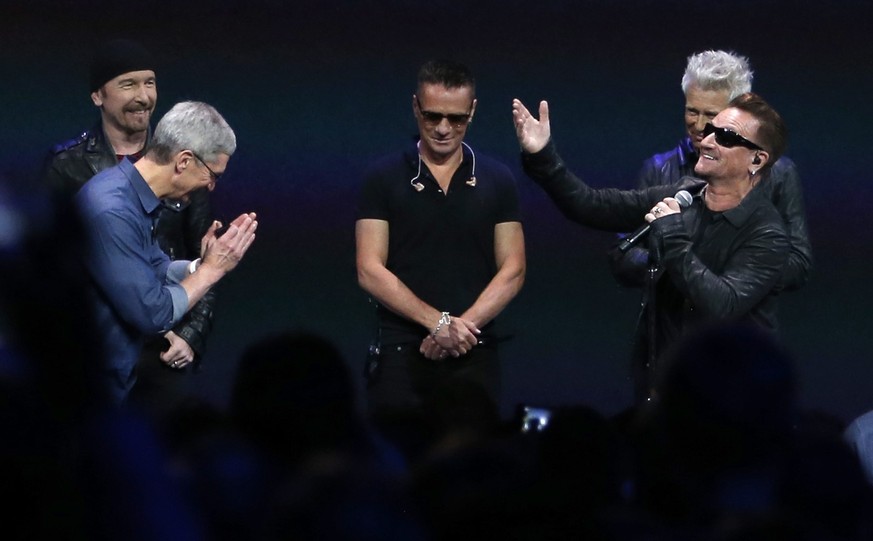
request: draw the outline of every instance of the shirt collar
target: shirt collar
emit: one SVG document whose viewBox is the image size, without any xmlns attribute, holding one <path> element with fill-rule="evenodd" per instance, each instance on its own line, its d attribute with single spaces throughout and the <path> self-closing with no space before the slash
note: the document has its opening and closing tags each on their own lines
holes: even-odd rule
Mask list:
<svg viewBox="0 0 873 541">
<path fill-rule="evenodd" d="M 136 193 L 145 212 L 150 215 L 159 207 L 160 201 L 140 173 L 128 159 L 124 158 L 118 166 L 125 175 Z"/>
<path fill-rule="evenodd" d="M 743 198 L 739 205 L 731 209 L 721 212 L 722 216 L 730 222 L 735 227 L 739 228 L 749 219 L 758 207 L 763 197 L 760 189 L 756 186 Z"/>
</svg>

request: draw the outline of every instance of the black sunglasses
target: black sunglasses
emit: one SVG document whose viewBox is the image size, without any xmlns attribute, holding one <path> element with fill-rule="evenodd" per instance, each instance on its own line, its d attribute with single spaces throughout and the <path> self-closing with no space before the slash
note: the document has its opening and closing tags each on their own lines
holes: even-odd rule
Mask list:
<svg viewBox="0 0 873 541">
<path fill-rule="evenodd" d="M 203 158 L 202 158 L 196 153 L 192 150 L 191 152 L 194 157 L 201 162 L 208 171 L 211 176 L 213 181 L 217 181 L 221 176 L 221 174 L 216 174 L 209 166 Z"/>
<path fill-rule="evenodd" d="M 714 133 L 716 142 L 719 145 L 726 148 L 732 148 L 736 146 L 742 146 L 754 150 L 764 150 L 763 148 L 745 138 L 732 130 L 725 128 L 717 127 L 710 123 L 706 123 L 703 132 L 703 136 L 706 137 Z"/>
<path fill-rule="evenodd" d="M 444 118 L 448 120 L 450 124 L 457 127 L 461 127 L 465 125 L 469 122 L 471 114 L 469 113 L 464 114 L 458 113 L 453 113 L 445 114 L 437 112 L 424 110 L 421 105 L 419 98 L 416 95 L 416 101 L 420 113 L 425 122 L 429 124 L 436 125 L 440 123 Z"/>
</svg>

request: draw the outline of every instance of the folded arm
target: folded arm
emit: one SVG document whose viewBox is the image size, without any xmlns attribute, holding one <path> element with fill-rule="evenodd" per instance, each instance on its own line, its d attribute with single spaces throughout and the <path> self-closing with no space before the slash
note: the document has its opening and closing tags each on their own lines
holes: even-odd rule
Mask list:
<svg viewBox="0 0 873 541">
<path fill-rule="evenodd" d="M 763 224 L 750 234 L 734 252 L 723 268 L 717 273 L 705 265 L 692 250 L 692 242 L 680 219 L 669 220 L 665 218 L 656 221 L 656 233 L 662 240 L 663 245 L 662 262 L 674 283 L 705 317 L 717 319 L 728 319 L 745 315 L 774 289 L 788 256 L 789 244 L 782 227 L 773 227 Z"/>
</svg>

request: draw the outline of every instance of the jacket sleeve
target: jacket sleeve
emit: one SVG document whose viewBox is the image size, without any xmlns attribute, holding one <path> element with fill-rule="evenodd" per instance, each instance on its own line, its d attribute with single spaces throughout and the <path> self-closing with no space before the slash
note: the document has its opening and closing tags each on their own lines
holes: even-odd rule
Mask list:
<svg viewBox="0 0 873 541">
<path fill-rule="evenodd" d="M 43 164 L 41 174 L 43 185 L 55 196 L 60 197 L 62 201 L 70 200 L 79 189 L 93 174 L 88 168 L 86 163 L 78 156 L 72 155 L 70 151 L 57 152 L 53 150 L 47 154 Z"/>
<path fill-rule="evenodd" d="M 214 319 L 215 297 L 214 289 L 206 293 L 192 308 L 181 321 L 173 330 L 177 335 L 187 342 L 198 357 L 202 357 L 205 352 L 206 344 L 206 340 L 212 329 Z"/>
<path fill-rule="evenodd" d="M 179 336 L 189 344 L 198 357 L 202 357 L 205 351 L 207 338 L 213 326 L 216 297 L 214 287 L 193 307 L 173 330 Z M 183 240 L 187 257 L 193 260 L 200 256 L 202 237 L 208 229 L 212 222 L 212 212 L 209 200 L 209 192 L 205 189 L 198 189 L 190 194 L 190 204 L 185 210 L 184 223 L 182 229 Z"/>
<path fill-rule="evenodd" d="M 623 287 L 636 288 L 641 287 L 646 284 L 647 271 L 649 267 L 649 250 L 643 246 L 636 246 L 623 253 L 617 248 L 627 235 L 620 234 L 617 242 L 607 253 L 607 258 L 611 272 L 617 283 Z M 679 180 L 679 171 L 676 165 L 678 148 L 663 154 L 657 154 L 645 160 L 637 177 L 637 188 L 641 190 L 654 186 L 673 184 Z"/>
<path fill-rule="evenodd" d="M 69 187 L 67 178 L 61 172 L 55 162 L 55 153 L 49 153 L 44 159 L 40 176 L 44 186 L 54 193 L 63 192 L 73 192 Z"/>
<path fill-rule="evenodd" d="M 809 240 L 804 202 L 799 174 L 794 164 L 786 158 L 778 161 L 765 182 L 772 182 L 772 199 L 783 220 L 790 244 L 790 253 L 778 287 L 785 290 L 795 290 L 801 288 L 808 281 L 813 262 L 811 245 Z"/>
<path fill-rule="evenodd" d="M 637 288 L 641 287 L 645 284 L 647 273 L 649 257 L 649 253 L 648 249 L 641 247 L 634 247 L 623 253 L 618 246 L 624 238 L 619 238 L 618 243 L 611 248 L 607 253 L 607 257 L 611 273 L 619 285 L 630 288 Z"/>
<path fill-rule="evenodd" d="M 190 203 L 185 212 L 183 231 L 183 240 L 187 259 L 193 260 L 200 256 L 202 238 L 212 223 L 213 219 L 213 214 L 209 198 L 209 193 L 207 189 L 203 188 L 193 191 L 189 196 Z"/>
<path fill-rule="evenodd" d="M 607 258 L 611 274 L 619 285 L 630 288 L 638 288 L 645 285 L 649 256 L 648 250 L 643 247 L 636 246 L 623 253 L 618 247 L 629 234 L 624 233 L 618 235 L 618 240 L 607 253 Z M 662 184 L 657 166 L 655 162 L 655 156 L 644 161 L 637 178 L 637 189 L 644 189 L 654 185 Z"/>
<path fill-rule="evenodd" d="M 665 182 L 662 174 L 656 162 L 656 157 L 652 157 L 645 160 L 637 177 L 637 181 L 636 185 L 638 189 L 644 189 L 652 186 L 664 184 Z"/>
<path fill-rule="evenodd" d="M 692 251 L 692 240 L 679 214 L 675 214 L 655 221 L 653 230 L 662 247 L 661 261 L 671 280 L 692 304 L 695 310 L 701 311 L 703 317 L 714 319 L 728 319 L 746 314 L 774 289 L 784 266 L 789 250 L 788 241 L 780 223 L 764 222 L 754 227 L 734 252 L 721 272 L 717 274 L 706 266 Z"/>
<path fill-rule="evenodd" d="M 644 216 L 654 203 L 667 196 L 670 188 L 661 186 L 644 190 L 620 190 L 612 188 L 595 189 L 590 187 L 568 170 L 566 165 L 557 153 L 553 142 L 551 140 L 542 150 L 534 154 L 522 153 L 522 162 L 525 173 L 542 187 L 560 210 L 568 219 L 583 225 L 602 230 L 620 232 L 633 230 L 644 223 Z"/>
</svg>

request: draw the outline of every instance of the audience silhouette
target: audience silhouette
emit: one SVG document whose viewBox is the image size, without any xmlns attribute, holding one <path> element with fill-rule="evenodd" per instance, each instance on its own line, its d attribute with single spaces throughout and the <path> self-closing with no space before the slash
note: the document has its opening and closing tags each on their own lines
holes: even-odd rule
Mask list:
<svg viewBox="0 0 873 541">
<path fill-rule="evenodd" d="M 352 369 L 332 342 L 310 331 L 290 330 L 254 340 L 242 354 L 227 410 L 203 400 L 180 404 L 168 417 L 149 417 L 134 408 L 114 408 L 102 400 L 89 369 L 98 355 L 76 264 L 80 237 L 74 214 L 33 194 L 25 206 L 8 187 L 0 183 L 0 221 L 16 225 L 0 234 L 0 415 L 4 538 L 125 539 L 322 539 L 335 540 L 561 539 L 864 540 L 873 538 L 873 489 L 869 480 L 871 416 L 860 417 L 846 428 L 825 413 L 800 409 L 794 360 L 771 334 L 737 323 L 698 328 L 679 344 L 666 361 L 655 399 L 646 407 L 609 419 L 586 404 L 555 405 L 543 430 L 524 432 L 518 420 L 502 421 L 497 406 L 477 388 L 454 384 L 440 391 L 419 410 L 371 418 L 359 409 Z"/>
</svg>

